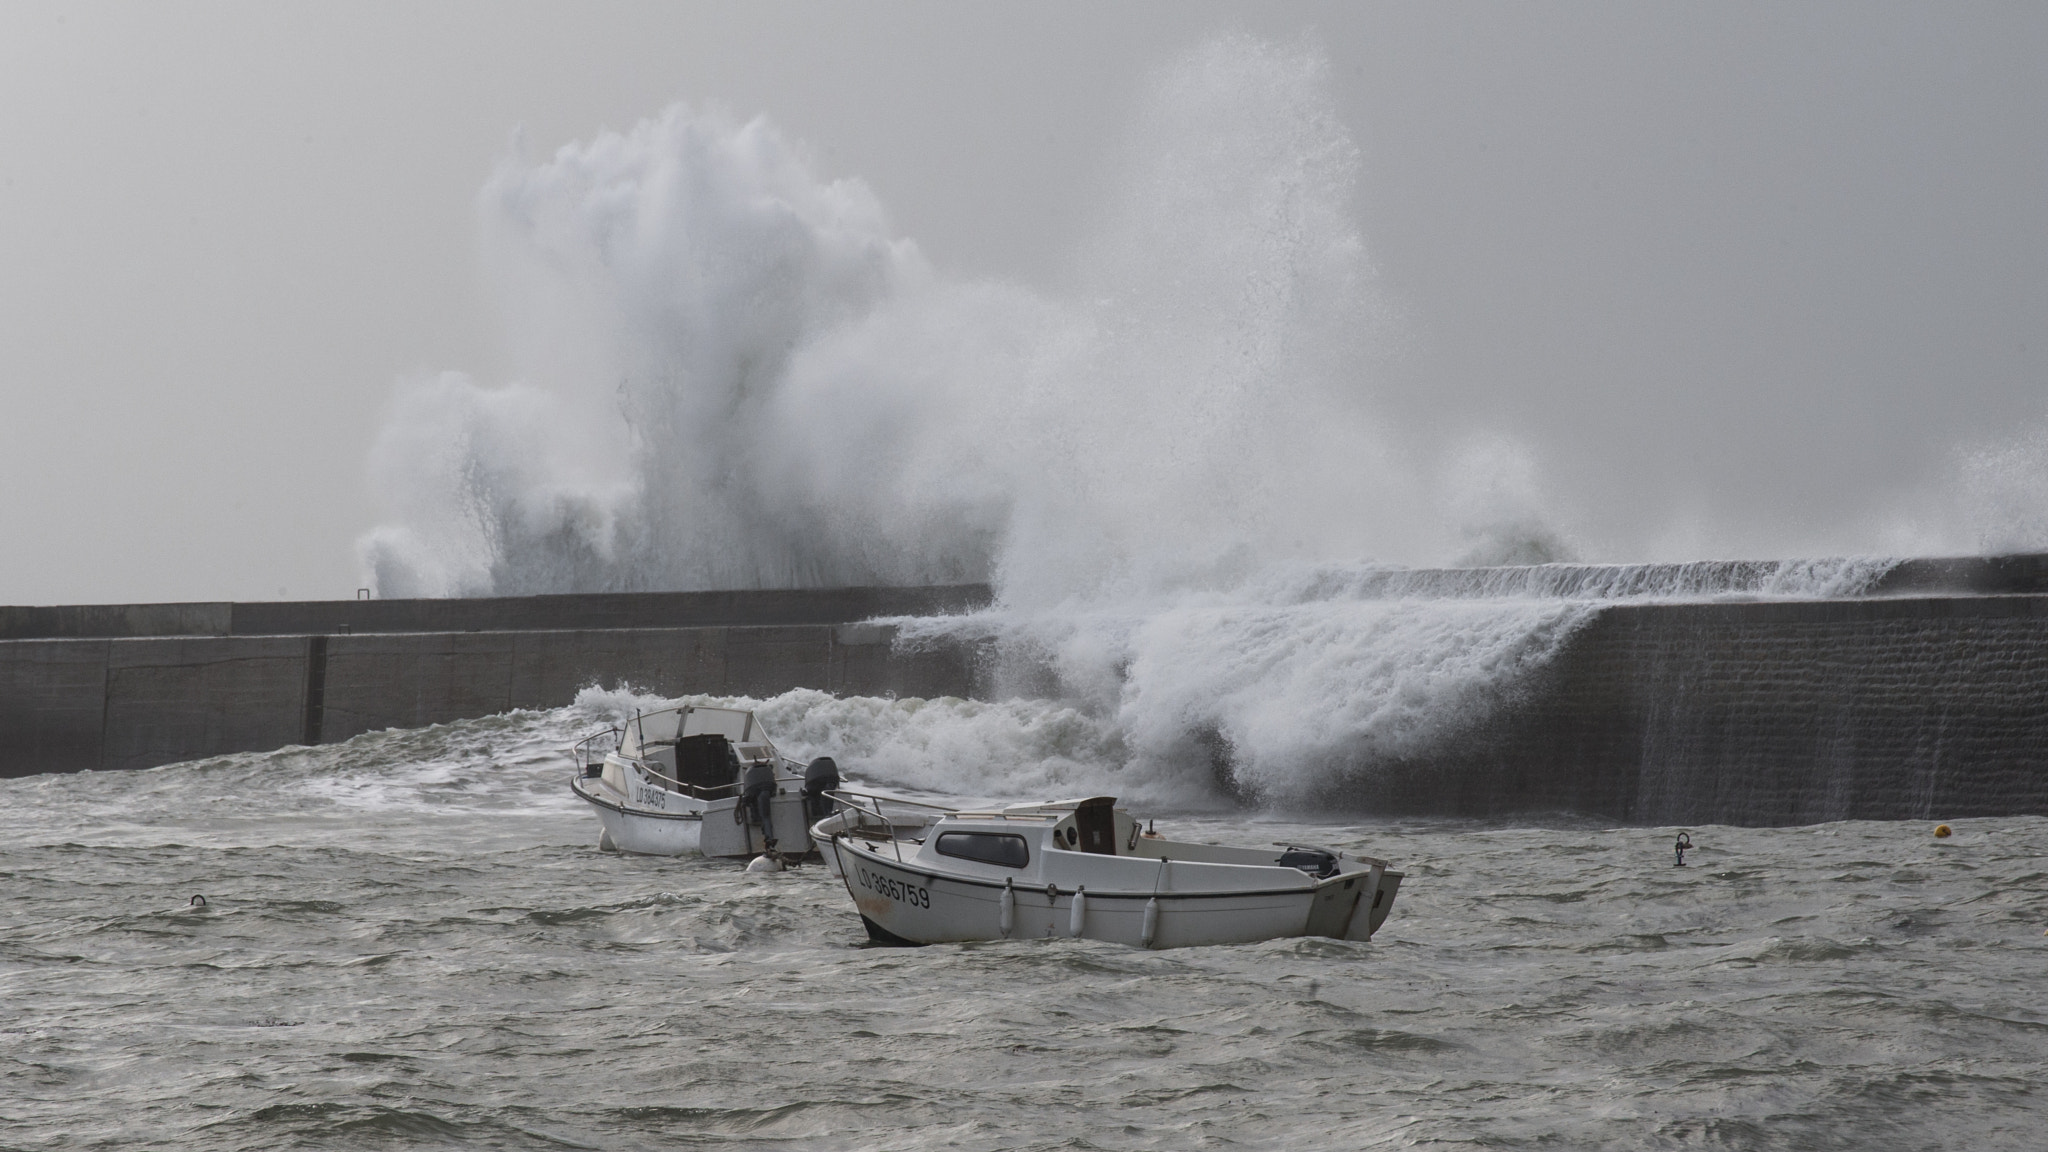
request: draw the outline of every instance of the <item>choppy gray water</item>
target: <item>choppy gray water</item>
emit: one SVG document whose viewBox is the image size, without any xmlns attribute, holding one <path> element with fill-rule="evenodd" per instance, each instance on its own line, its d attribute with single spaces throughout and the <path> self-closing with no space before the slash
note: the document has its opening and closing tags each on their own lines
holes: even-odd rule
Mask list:
<svg viewBox="0 0 2048 1152">
<path fill-rule="evenodd" d="M 0 783 L 0 1144 L 11 1148 L 480 1146 L 498 1148 L 1314 1148 L 1467 1145 L 1508 1148 L 2040 1148 L 2048 1013 L 2040 979 L 2048 951 L 2048 819 L 1964 820 L 1944 843 L 1919 824 L 1841 824 L 1794 830 L 1696 829 L 1695 867 L 1672 868 L 1667 830 L 1410 822 L 1326 824 L 1166 813 L 1165 830 L 1219 842 L 1304 839 L 1374 850 L 1408 870 L 1396 913 L 1371 945 L 1312 940 L 1157 953 L 1065 940 L 906 949 L 869 948 L 845 894 L 820 868 L 760 877 L 725 863 L 598 854 L 594 819 L 573 806 L 558 750 L 593 717 L 570 708 L 127 774 L 47 776 Z"/>
</svg>

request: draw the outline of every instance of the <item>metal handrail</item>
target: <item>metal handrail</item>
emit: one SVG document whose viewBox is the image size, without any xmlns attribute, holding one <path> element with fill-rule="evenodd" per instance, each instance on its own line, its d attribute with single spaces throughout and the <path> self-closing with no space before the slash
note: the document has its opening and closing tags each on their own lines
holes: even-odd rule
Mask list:
<svg viewBox="0 0 2048 1152">
<path fill-rule="evenodd" d="M 840 804 L 839 815 L 851 813 L 856 817 L 856 828 L 866 828 L 865 817 L 870 814 L 893 832 L 893 827 L 880 808 L 879 797 L 841 789 L 827 791 L 824 795 Z M 863 798 L 876 801 L 871 809 L 862 803 Z"/>
<path fill-rule="evenodd" d="M 623 728 L 615 726 L 593 733 L 574 744 L 569 751 L 580 774 L 588 763 L 586 752 L 588 746 L 603 737 L 609 735 L 615 738 L 614 752 L 620 746 L 624 732 Z"/>
<path fill-rule="evenodd" d="M 646 775 L 676 786 L 670 790 L 700 798 L 715 798 L 720 794 L 729 791 L 737 792 L 741 785 L 737 782 L 728 785 L 704 786 L 684 782 L 659 770 L 658 763 L 635 757 L 621 756 L 622 760 L 633 765 Z"/>
<path fill-rule="evenodd" d="M 839 816 L 851 812 L 855 817 L 855 828 L 843 829 L 850 836 L 868 828 L 867 818 L 871 815 L 886 831 L 899 864 L 903 862 L 902 844 L 904 838 L 898 834 L 897 823 L 888 816 L 881 805 L 885 802 L 927 809 L 949 815 L 955 810 L 940 805 L 847 789 L 827 790 L 824 794 L 841 805 Z"/>
<path fill-rule="evenodd" d="M 898 863 L 902 862 L 901 842 L 894 823 L 882 809 L 880 797 L 848 790 L 829 790 L 826 796 L 841 805 L 840 814 L 852 813 L 855 819 L 855 828 L 844 830 L 851 836 L 867 829 L 867 818 L 871 814 L 885 831 L 895 853 Z M 873 805 L 863 804 L 863 800 L 870 801 Z"/>
<path fill-rule="evenodd" d="M 836 797 L 842 795 L 870 799 L 879 803 L 883 801 L 933 810 L 955 815 L 959 810 L 943 805 L 917 801 L 906 798 L 857 791 L 850 789 L 839 789 L 825 793 Z"/>
<path fill-rule="evenodd" d="M 632 764 L 646 775 L 674 786 L 671 790 L 702 799 L 716 798 L 727 792 L 737 792 L 742 785 L 738 782 L 729 785 L 705 786 L 687 783 L 660 770 L 658 762 L 642 757 L 620 755 L 620 759 Z M 576 767 L 578 778 L 582 778 L 588 764 L 587 750 L 592 743 L 608 735 L 615 738 L 612 754 L 618 754 L 623 745 L 624 728 L 615 726 L 594 733 L 577 742 L 568 751 Z M 801 776 L 804 765 L 785 756 L 768 744 L 772 756 L 790 776 Z M 672 746 L 675 741 L 651 741 L 642 746 Z"/>
</svg>

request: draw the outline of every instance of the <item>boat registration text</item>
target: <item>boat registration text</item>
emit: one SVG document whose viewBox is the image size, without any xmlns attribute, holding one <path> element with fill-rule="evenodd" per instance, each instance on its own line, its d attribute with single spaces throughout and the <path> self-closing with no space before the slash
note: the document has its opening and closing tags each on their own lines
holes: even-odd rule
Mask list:
<svg viewBox="0 0 2048 1152">
<path fill-rule="evenodd" d="M 915 907 L 930 908 L 930 896 L 927 888 L 909 884 L 857 867 L 858 880 L 862 887 L 879 894 Z"/>
</svg>

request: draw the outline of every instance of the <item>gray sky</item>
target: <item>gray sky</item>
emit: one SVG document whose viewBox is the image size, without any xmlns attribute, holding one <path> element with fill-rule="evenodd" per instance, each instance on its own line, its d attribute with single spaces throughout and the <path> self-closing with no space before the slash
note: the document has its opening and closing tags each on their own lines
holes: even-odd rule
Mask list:
<svg viewBox="0 0 2048 1152">
<path fill-rule="evenodd" d="M 1357 214 L 1405 337 L 1374 385 L 1390 418 L 1425 440 L 1490 429 L 1525 441 L 1539 462 L 1561 525 L 1590 559 L 1871 550 L 1888 517 L 1946 483 L 1960 450 L 2013 438 L 2048 414 L 2048 6 L 2013 5 L 1172 4 L 7 5 L 0 8 L 0 603 L 349 596 L 357 581 L 354 539 L 375 521 L 363 461 L 396 376 L 457 367 L 492 381 L 504 369 L 477 263 L 474 196 L 520 126 L 537 155 L 684 100 L 766 115 L 814 150 L 821 173 L 862 177 L 941 269 L 960 275 L 1050 284 L 1102 200 L 1143 74 L 1220 29 L 1321 42 L 1366 164 Z"/>
</svg>

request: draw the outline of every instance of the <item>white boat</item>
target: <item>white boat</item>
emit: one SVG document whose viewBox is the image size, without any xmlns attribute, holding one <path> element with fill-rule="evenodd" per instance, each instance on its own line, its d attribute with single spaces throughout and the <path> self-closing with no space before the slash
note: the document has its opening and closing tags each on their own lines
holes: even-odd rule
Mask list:
<svg viewBox="0 0 2048 1152">
<path fill-rule="evenodd" d="M 1315 847 L 1240 848 L 1175 841 L 1145 832 L 1110 796 L 1029 805 L 979 812 L 939 810 L 909 826 L 866 797 L 836 791 L 842 810 L 812 826 L 811 836 L 833 862 L 874 941 L 909 944 L 1076 936 L 1148 948 L 1253 942 L 1296 935 L 1368 940 L 1389 914 L 1403 877 L 1383 860 Z"/>
<path fill-rule="evenodd" d="M 579 771 L 571 782 L 572 791 L 592 807 L 601 822 L 600 848 L 641 854 L 674 855 L 698 852 L 708 856 L 748 858 L 767 855 L 778 861 L 799 859 L 814 851 L 807 827 L 835 810 L 824 793 L 839 786 L 836 767 L 828 757 L 804 766 L 781 757 L 753 713 L 745 709 L 679 704 L 637 714 L 623 725 L 594 733 L 571 749 Z M 614 746 L 597 756 L 607 738 Z"/>
</svg>

